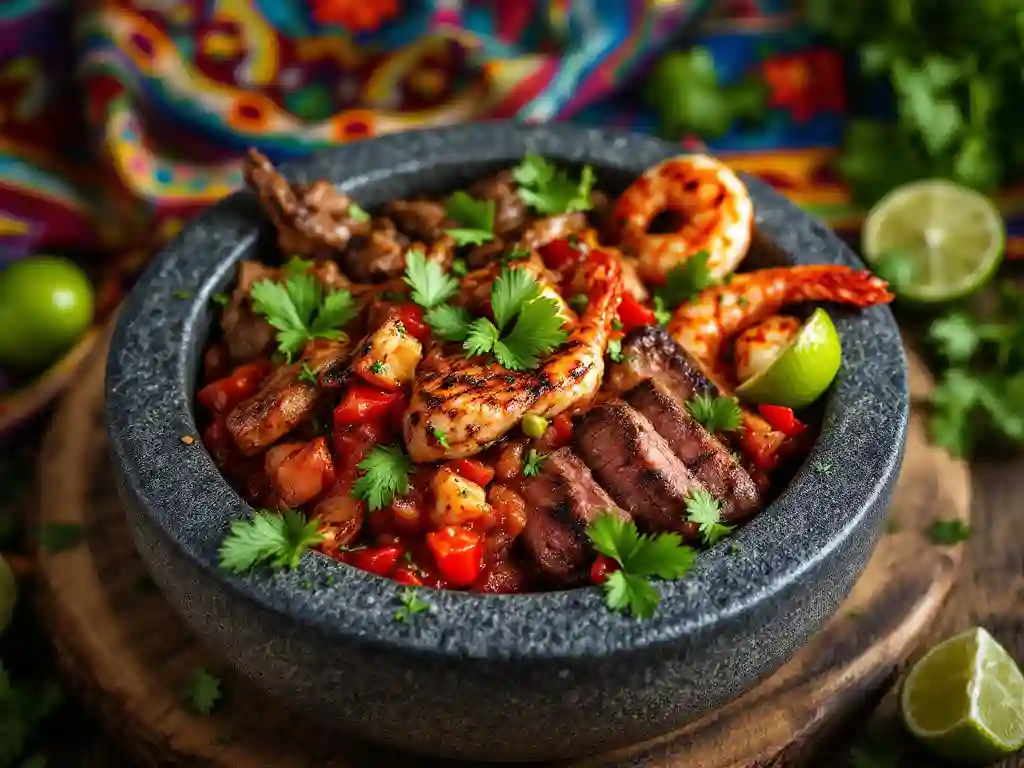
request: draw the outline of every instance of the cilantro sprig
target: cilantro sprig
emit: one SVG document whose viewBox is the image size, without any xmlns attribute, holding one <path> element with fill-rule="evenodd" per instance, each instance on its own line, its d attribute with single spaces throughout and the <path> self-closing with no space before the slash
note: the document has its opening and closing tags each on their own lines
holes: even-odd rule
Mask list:
<svg viewBox="0 0 1024 768">
<path fill-rule="evenodd" d="M 401 622 L 408 622 L 414 616 L 419 613 L 431 610 L 431 604 L 419 598 L 417 591 L 411 588 L 406 588 L 400 595 L 402 606 L 396 610 L 394 616 L 396 621 Z"/>
<path fill-rule="evenodd" d="M 721 523 L 721 502 L 703 488 L 695 488 L 684 499 L 687 511 L 687 517 L 688 521 L 697 525 L 704 544 L 710 546 L 731 533 L 733 527 Z"/>
<path fill-rule="evenodd" d="M 684 263 L 676 265 L 667 272 L 665 284 L 655 291 L 654 300 L 654 309 L 657 321 L 664 326 L 670 319 L 672 311 L 692 298 L 705 289 L 718 283 L 708 267 L 709 254 L 704 250 L 695 254 Z"/>
<path fill-rule="evenodd" d="M 445 208 L 446 216 L 460 226 L 456 228 L 447 229 L 446 233 L 454 239 L 457 245 L 481 244 L 495 239 L 493 231 L 496 205 L 494 200 L 478 200 L 461 190 L 456 192 L 446 201 Z"/>
<path fill-rule="evenodd" d="M 927 530 L 928 537 L 934 543 L 948 546 L 965 541 L 970 538 L 972 532 L 969 524 L 960 519 L 941 520 L 934 520 Z"/>
<path fill-rule="evenodd" d="M 529 477 L 540 475 L 541 470 L 541 464 L 548 454 L 538 452 L 536 449 L 530 449 L 524 459 L 522 471 L 524 476 Z"/>
<path fill-rule="evenodd" d="M 390 505 L 396 496 L 406 495 L 409 488 L 409 476 L 413 470 L 413 463 L 400 446 L 382 446 L 378 445 L 356 466 L 365 472 L 353 486 L 351 493 L 353 497 L 366 502 L 368 509 L 372 512 Z"/>
<path fill-rule="evenodd" d="M 189 679 L 184 695 L 185 702 L 192 711 L 199 715 L 206 716 L 210 715 L 222 698 L 221 681 L 217 676 L 213 675 L 203 668 L 198 668 Z"/>
<path fill-rule="evenodd" d="M 302 512 L 286 509 L 281 513 L 265 510 L 257 510 L 251 519 L 232 521 L 229 532 L 222 541 L 219 551 L 221 567 L 235 573 L 243 573 L 261 564 L 267 564 L 272 570 L 291 569 L 297 567 L 304 552 L 322 542 L 324 538 L 318 531 L 318 524 L 316 520 L 307 521 Z"/>
<path fill-rule="evenodd" d="M 693 567 L 695 560 L 694 549 L 683 544 L 680 535 L 673 533 L 650 535 L 639 534 L 634 523 L 611 513 L 600 513 L 588 526 L 587 533 L 595 549 L 613 560 L 619 565 L 619 569 L 610 573 L 603 585 L 606 603 L 613 611 L 628 612 L 640 619 L 648 618 L 654 614 L 660 601 L 660 594 L 651 581 L 652 576 L 667 580 L 679 580 Z"/>
<path fill-rule="evenodd" d="M 421 250 L 410 250 L 406 256 L 406 266 L 404 281 L 411 289 L 411 299 L 425 310 L 430 310 L 443 304 L 459 292 L 459 280 L 445 273 L 439 264 L 429 261 Z"/>
<path fill-rule="evenodd" d="M 289 363 L 308 341 L 319 338 L 326 339 L 338 339 L 341 335 L 341 329 L 357 315 L 356 303 L 349 291 L 337 290 L 325 293 L 323 286 L 314 275 L 289 269 L 284 283 L 268 279 L 258 281 L 252 285 L 251 294 L 253 311 L 265 317 L 270 325 L 277 329 L 276 339 L 279 351 Z"/>
<path fill-rule="evenodd" d="M 513 169 L 513 177 L 517 184 L 517 193 L 524 202 L 542 215 L 551 215 L 569 212 L 590 210 L 593 206 L 590 196 L 595 180 L 594 170 L 588 165 L 583 166 L 579 179 L 574 180 L 566 170 L 558 168 L 539 155 L 527 153 L 520 165 Z"/>
<path fill-rule="evenodd" d="M 700 423 L 710 432 L 715 433 L 728 432 L 738 430 L 741 424 L 742 413 L 737 400 L 731 397 L 719 396 L 712 396 L 706 393 L 699 393 L 685 402 L 685 407 L 694 419 Z"/>
</svg>

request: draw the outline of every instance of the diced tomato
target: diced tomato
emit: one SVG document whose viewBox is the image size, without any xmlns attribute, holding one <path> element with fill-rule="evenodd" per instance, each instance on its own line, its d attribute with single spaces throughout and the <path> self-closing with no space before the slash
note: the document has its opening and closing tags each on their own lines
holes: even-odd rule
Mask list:
<svg viewBox="0 0 1024 768">
<path fill-rule="evenodd" d="M 655 324 L 655 316 L 653 311 L 639 303 L 634 296 L 626 291 L 622 297 L 618 310 L 618 316 L 623 326 L 623 331 L 627 332 L 636 327 Z"/>
<path fill-rule="evenodd" d="M 245 364 L 235 369 L 230 375 L 207 384 L 197 394 L 197 398 L 202 405 L 216 413 L 228 414 L 241 402 L 257 393 L 270 368 L 269 363 L 261 362 Z"/>
<path fill-rule="evenodd" d="M 539 250 L 545 265 L 552 270 L 560 271 L 577 261 L 581 260 L 584 254 L 575 244 L 568 239 L 563 238 L 551 242 L 543 246 Z"/>
<path fill-rule="evenodd" d="M 402 392 L 396 392 L 397 396 L 392 406 L 387 418 L 387 425 L 389 429 L 395 432 L 401 432 L 403 428 L 403 422 L 405 414 L 409 407 L 409 397 Z"/>
<path fill-rule="evenodd" d="M 290 507 L 297 507 L 309 501 L 320 494 L 334 483 L 335 475 L 333 460 L 327 446 L 326 438 L 321 436 L 305 444 L 281 444 L 270 449 L 266 454 L 264 467 L 281 502 Z"/>
<path fill-rule="evenodd" d="M 609 574 L 619 569 L 619 564 L 614 560 L 603 554 L 598 555 L 591 567 L 590 576 L 591 582 L 596 585 L 603 584 L 607 579 Z"/>
<path fill-rule="evenodd" d="M 571 419 L 567 414 L 563 413 L 556 416 L 553 420 L 552 425 L 558 445 L 562 445 L 570 441 L 572 438 L 574 430 Z"/>
<path fill-rule="evenodd" d="M 223 462 L 229 455 L 235 451 L 234 442 L 226 424 L 226 416 L 216 412 L 203 432 L 203 441 L 209 453 L 218 462 Z"/>
<path fill-rule="evenodd" d="M 464 587 L 473 583 L 480 574 L 483 556 L 482 538 L 479 534 L 457 526 L 449 526 L 427 534 L 427 543 L 442 576 L 452 587 Z"/>
<path fill-rule="evenodd" d="M 404 585 L 413 586 L 424 586 L 424 582 L 414 568 L 409 566 L 399 566 L 391 576 L 397 582 Z"/>
<path fill-rule="evenodd" d="M 483 487 L 485 487 L 493 480 L 495 473 L 494 469 L 490 466 L 474 459 L 460 458 L 450 461 L 449 465 L 452 470 L 467 480 Z"/>
<path fill-rule="evenodd" d="M 421 308 L 417 305 L 413 303 L 402 303 L 396 307 L 400 319 L 408 332 L 415 338 L 422 342 L 429 338 L 430 334 L 430 328 L 423 320 L 423 313 Z"/>
<path fill-rule="evenodd" d="M 344 425 L 370 422 L 375 423 L 380 423 L 386 420 L 402 399 L 400 392 L 386 392 L 363 384 L 353 383 L 349 387 L 344 398 L 333 412 L 333 420 L 336 429 Z"/>
<path fill-rule="evenodd" d="M 399 559 L 404 553 L 404 547 L 397 545 L 378 548 L 366 548 L 352 552 L 350 561 L 353 566 L 377 575 L 386 577 L 392 574 Z"/>
<path fill-rule="evenodd" d="M 778 446 L 786 438 L 780 431 L 757 431 L 750 429 L 744 429 L 740 436 L 740 442 L 743 454 L 748 457 L 758 469 L 769 471 L 775 469 L 779 461 Z"/>
<path fill-rule="evenodd" d="M 806 430 L 806 425 L 797 419 L 792 409 L 784 406 L 762 404 L 758 406 L 758 413 L 775 429 L 789 437 L 795 437 Z"/>
</svg>

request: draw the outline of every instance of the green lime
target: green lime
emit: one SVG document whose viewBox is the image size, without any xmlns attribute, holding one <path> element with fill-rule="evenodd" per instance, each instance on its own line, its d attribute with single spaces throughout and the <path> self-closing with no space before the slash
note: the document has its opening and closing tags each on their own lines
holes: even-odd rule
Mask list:
<svg viewBox="0 0 1024 768">
<path fill-rule="evenodd" d="M 933 752 L 950 760 L 969 765 L 984 765 L 1000 760 L 1024 746 L 1024 676 L 1011 657 L 985 629 L 975 628 L 947 639 L 930 650 L 912 667 L 901 692 L 900 703 L 904 720 L 911 733 Z"/>
<path fill-rule="evenodd" d="M 923 180 L 898 187 L 880 200 L 868 214 L 862 232 L 863 256 L 873 269 L 891 282 L 900 297 L 923 303 L 945 302 L 972 294 L 989 281 L 1001 263 L 1005 247 L 1005 223 L 1001 214 L 988 198 L 968 188 L 943 180 Z"/>
<path fill-rule="evenodd" d="M 0 271 L 0 362 L 21 369 L 34 369 L 52 362 L 72 345 L 90 325 L 93 319 L 94 293 L 91 283 L 79 267 L 69 260 L 52 256 L 35 256 L 17 261 Z"/>
<path fill-rule="evenodd" d="M 839 336 L 829 315 L 818 307 L 803 324 L 789 345 L 782 350 L 768 366 L 739 386 L 734 393 L 747 402 L 778 405 L 796 409 L 812 404 L 828 389 L 840 369 L 842 354 Z"/>
<path fill-rule="evenodd" d="M 0 634 L 4 633 L 11 622 L 18 594 L 17 583 L 15 577 L 9 565 L 4 557 L 0 554 Z"/>
</svg>

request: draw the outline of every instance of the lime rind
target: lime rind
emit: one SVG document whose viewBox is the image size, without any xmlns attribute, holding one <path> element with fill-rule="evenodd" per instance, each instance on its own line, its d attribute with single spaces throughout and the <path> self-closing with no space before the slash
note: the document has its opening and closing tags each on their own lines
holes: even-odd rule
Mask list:
<svg viewBox="0 0 1024 768">
<path fill-rule="evenodd" d="M 736 388 L 735 394 L 747 402 L 778 405 L 796 409 L 809 405 L 821 397 L 834 380 L 841 366 L 841 342 L 832 320 L 825 310 L 818 307 L 800 328 L 792 341 L 778 352 L 763 370 Z"/>
<path fill-rule="evenodd" d="M 920 303 L 936 303 L 950 301 L 973 294 L 989 281 L 1002 262 L 1005 249 L 1005 223 L 1000 212 L 990 200 L 980 193 L 945 180 L 929 179 L 910 183 L 897 188 L 878 201 L 866 217 L 862 233 L 862 249 L 865 260 L 876 269 L 888 255 L 895 252 L 907 253 L 914 261 L 914 278 L 899 287 L 899 297 Z"/>
</svg>

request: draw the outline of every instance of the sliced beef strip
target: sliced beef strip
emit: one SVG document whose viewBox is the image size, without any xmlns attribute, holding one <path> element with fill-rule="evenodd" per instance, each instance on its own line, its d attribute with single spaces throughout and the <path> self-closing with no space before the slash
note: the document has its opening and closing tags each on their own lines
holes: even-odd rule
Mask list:
<svg viewBox="0 0 1024 768">
<path fill-rule="evenodd" d="M 444 203 L 432 200 L 396 200 L 388 203 L 383 210 L 384 215 L 394 221 L 399 230 L 413 240 L 432 242 L 438 239 L 444 234 L 444 230 L 456 226 L 447 219 Z"/>
<path fill-rule="evenodd" d="M 409 246 L 409 239 L 396 228 L 394 222 L 386 218 L 374 218 L 372 228 L 368 233 L 354 236 L 342 253 L 337 255 L 337 259 L 345 273 L 356 282 L 371 283 L 382 282 L 401 275 L 405 268 L 405 254 Z"/>
<path fill-rule="evenodd" d="M 232 360 L 236 365 L 254 360 L 262 354 L 272 343 L 275 331 L 263 317 L 254 313 L 251 308 L 250 292 L 253 284 L 264 279 L 277 279 L 279 271 L 256 261 L 243 261 L 239 263 L 237 283 L 221 315 L 220 320 L 224 343 Z"/>
<path fill-rule="evenodd" d="M 622 340 L 623 362 L 615 364 L 610 368 L 604 387 L 608 391 L 620 395 L 646 379 L 653 379 L 661 389 L 671 394 L 677 401 L 682 402 L 700 393 L 716 394 L 716 388 L 704 375 L 694 360 L 675 341 L 662 326 L 640 326 L 629 331 Z"/>
<path fill-rule="evenodd" d="M 351 197 L 336 189 L 329 181 L 319 180 L 311 184 L 292 184 L 279 174 L 267 157 L 251 148 L 244 172 L 246 183 L 257 192 L 264 207 L 277 230 L 279 246 L 284 253 L 327 258 L 344 249 L 354 236 L 367 236 L 371 228 L 370 222 L 354 218 L 350 214 Z"/>
<path fill-rule="evenodd" d="M 643 530 L 650 532 L 677 531 L 692 540 L 696 534 L 696 525 L 687 522 L 686 497 L 694 490 L 702 487 L 699 481 L 673 452 L 666 440 L 658 434 L 649 420 L 623 401 L 614 399 L 595 407 L 586 414 L 575 430 L 575 442 L 579 453 L 598 481 Z"/>
<path fill-rule="evenodd" d="M 626 394 L 625 399 L 634 409 L 647 418 L 681 461 L 710 493 L 722 502 L 722 517 L 724 521 L 735 524 L 752 516 L 760 506 L 760 495 L 751 477 L 736 460 L 731 452 L 653 381 L 649 378 Z"/>
<path fill-rule="evenodd" d="M 319 340 L 308 345 L 303 358 L 295 363 L 278 368 L 267 380 L 260 392 L 239 404 L 227 417 L 227 427 L 239 449 L 247 456 L 255 455 L 291 431 L 313 413 L 322 389 L 299 379 L 303 362 L 318 375 L 349 357 L 351 343 L 347 340 Z"/>
<path fill-rule="evenodd" d="M 626 519 L 630 518 L 595 481 L 589 469 L 571 449 L 564 447 L 549 454 L 542 462 L 540 474 L 524 479 L 521 490 L 529 509 L 526 524 L 518 540 L 542 576 L 549 582 L 562 586 L 578 584 L 586 580 L 592 556 L 585 529 L 601 511 L 609 511 Z"/>
<path fill-rule="evenodd" d="M 517 186 L 509 170 L 503 170 L 492 177 L 476 182 L 468 188 L 468 194 L 478 199 L 494 200 L 496 204 L 494 223 L 494 232 L 498 237 L 503 237 L 519 230 L 527 221 L 529 215 L 525 204 L 517 192 Z"/>
</svg>

